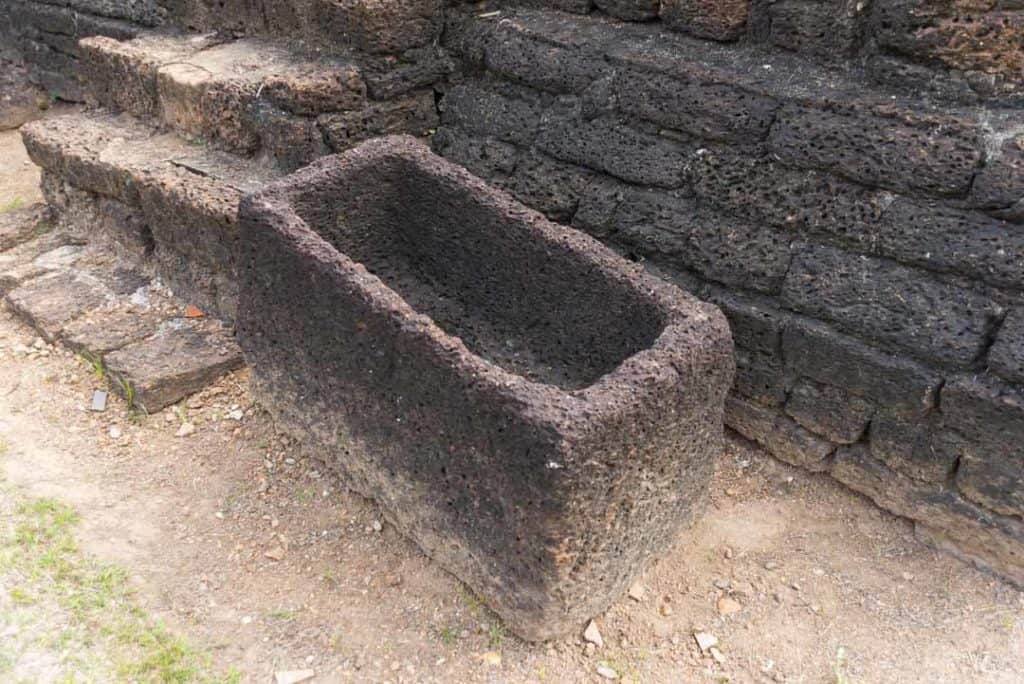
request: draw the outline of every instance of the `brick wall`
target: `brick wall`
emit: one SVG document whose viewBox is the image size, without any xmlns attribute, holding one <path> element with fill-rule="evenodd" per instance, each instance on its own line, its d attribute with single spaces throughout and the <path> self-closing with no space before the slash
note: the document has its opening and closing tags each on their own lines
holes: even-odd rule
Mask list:
<svg viewBox="0 0 1024 684">
<path fill-rule="evenodd" d="M 989 36 L 1005 43 L 1022 35 L 1019 15 L 994 7 L 976 16 L 965 34 L 946 29 L 959 3 L 797 1 L 716 3 L 664 0 L 657 9 L 645 2 L 597 2 L 588 17 L 526 9 L 489 17 L 451 15 L 445 44 L 462 59 L 462 79 L 446 91 L 435 147 L 548 215 L 593 234 L 721 307 L 731 320 L 740 368 L 728 410 L 730 426 L 786 461 L 831 475 L 901 515 L 915 519 L 926 536 L 1024 583 L 1024 214 L 1024 119 L 1015 98 L 1022 81 L 1011 56 L 994 54 L 978 23 L 998 23 Z M 902 77 L 879 78 L 882 61 L 903 68 Z M 929 89 L 913 86 L 910 73 L 937 85 Z M 965 92 L 948 86 L 958 78 L 967 83 Z M 985 88 L 970 74 L 986 73 Z"/>
</svg>

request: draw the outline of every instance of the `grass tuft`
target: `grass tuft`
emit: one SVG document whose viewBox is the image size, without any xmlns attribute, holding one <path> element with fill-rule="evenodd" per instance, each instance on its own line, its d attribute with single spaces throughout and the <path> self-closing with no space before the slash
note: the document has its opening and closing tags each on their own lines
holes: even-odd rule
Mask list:
<svg viewBox="0 0 1024 684">
<path fill-rule="evenodd" d="M 241 680 L 238 672 L 217 673 L 212 666 L 209 656 L 148 615 L 137 603 L 126 572 L 118 566 L 98 562 L 82 553 L 74 537 L 74 529 L 80 518 L 71 507 L 51 498 L 26 499 L 8 508 L 12 515 L 0 519 L 0 583 L 18 610 L 31 612 L 38 603 L 40 620 L 52 619 L 51 606 L 59 606 L 66 622 L 59 637 L 52 640 L 51 647 L 58 650 L 69 681 L 78 681 L 76 673 L 83 668 L 96 670 L 95 681 L 111 680 L 179 684 L 232 684 Z M 0 665 L 0 672 L 14 668 L 17 656 L 8 656 Z M 3 487 L 0 496 L 9 500 L 15 493 Z"/>
</svg>

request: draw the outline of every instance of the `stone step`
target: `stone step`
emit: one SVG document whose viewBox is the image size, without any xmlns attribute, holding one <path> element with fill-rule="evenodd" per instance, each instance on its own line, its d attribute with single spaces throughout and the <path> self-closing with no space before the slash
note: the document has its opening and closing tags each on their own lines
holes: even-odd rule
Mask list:
<svg viewBox="0 0 1024 684">
<path fill-rule="evenodd" d="M 16 283 L 4 292 L 4 304 L 49 343 L 62 343 L 104 371 L 115 390 L 137 409 L 149 412 L 160 410 L 200 390 L 228 372 L 243 366 L 242 354 L 223 323 L 198 314 L 149 277 L 120 261 L 112 252 L 99 245 L 85 246 L 70 244 L 68 235 L 56 232 L 40 235 L 0 255 L 0 280 Z M 15 271 L 22 274 L 11 281 L 10 274 Z"/>
<path fill-rule="evenodd" d="M 173 134 L 157 131 L 126 116 L 81 113 L 32 122 L 21 129 L 30 157 L 43 168 L 43 189 L 60 230 L 76 237 L 80 242 L 101 240 L 119 245 L 119 254 L 144 265 L 147 270 L 158 275 L 184 299 L 231 321 L 237 296 L 234 255 L 238 235 L 237 210 L 242 194 L 257 189 L 276 174 L 270 167 L 251 160 L 190 143 Z"/>
<path fill-rule="evenodd" d="M 163 33 L 148 33 L 127 41 L 98 36 L 81 40 L 84 85 L 89 101 L 111 110 L 126 112 L 174 131 L 191 140 L 206 142 L 246 156 L 264 155 L 283 169 L 298 168 L 338 147 L 344 148 L 379 132 L 369 128 L 368 120 L 377 121 L 388 113 L 389 131 L 422 134 L 437 123 L 432 91 L 424 88 L 439 77 L 442 65 L 419 64 L 419 70 L 398 70 L 385 74 L 345 57 L 307 56 L 281 44 L 253 38 L 230 40 L 219 34 L 170 35 Z M 374 95 L 387 97 L 388 103 L 372 102 Z M 411 96 L 402 90 L 421 88 Z"/>
</svg>

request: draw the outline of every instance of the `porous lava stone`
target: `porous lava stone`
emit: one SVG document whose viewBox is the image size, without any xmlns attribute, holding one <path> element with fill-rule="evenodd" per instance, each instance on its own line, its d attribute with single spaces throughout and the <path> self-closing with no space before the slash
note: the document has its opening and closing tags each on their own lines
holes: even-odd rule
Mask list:
<svg viewBox="0 0 1024 684">
<path fill-rule="evenodd" d="M 282 424 L 361 493 L 376 499 L 396 527 L 472 588 L 521 636 L 532 641 L 560 636 L 606 608 L 703 508 L 722 434 L 723 402 L 735 372 L 731 336 L 722 312 L 651 276 L 581 233 L 556 225 L 407 137 L 389 137 L 322 160 L 244 199 L 240 210 L 242 283 L 238 321 L 238 338 L 253 369 L 255 390 Z"/>
</svg>

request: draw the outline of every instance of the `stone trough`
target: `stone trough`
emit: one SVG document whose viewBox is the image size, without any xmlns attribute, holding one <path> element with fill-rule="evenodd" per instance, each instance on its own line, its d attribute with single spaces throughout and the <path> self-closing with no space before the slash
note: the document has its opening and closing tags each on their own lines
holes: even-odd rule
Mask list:
<svg viewBox="0 0 1024 684">
<path fill-rule="evenodd" d="M 720 311 L 647 274 L 582 233 L 553 224 L 460 168 L 435 156 L 410 137 L 375 139 L 342 155 L 327 157 L 243 200 L 240 212 L 242 281 L 238 321 L 239 340 L 254 372 L 254 388 L 281 424 L 360 492 L 378 501 L 393 524 L 475 591 L 524 639 L 539 640 L 560 636 L 611 605 L 654 556 L 666 550 L 703 507 L 722 435 L 723 402 L 734 372 L 730 331 Z"/>
</svg>

